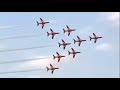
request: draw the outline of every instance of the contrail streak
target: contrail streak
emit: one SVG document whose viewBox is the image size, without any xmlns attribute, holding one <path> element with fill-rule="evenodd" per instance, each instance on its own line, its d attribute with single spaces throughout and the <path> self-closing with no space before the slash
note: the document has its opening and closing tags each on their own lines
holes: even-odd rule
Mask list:
<svg viewBox="0 0 120 90">
<path fill-rule="evenodd" d="M 4 72 L 0 72 L 0 74 L 7 74 L 12 73 L 25 72 L 29 72 L 33 71 L 44 70 L 44 69 L 39 68 L 37 69 L 27 70 L 15 71 Z"/>
<path fill-rule="evenodd" d="M 0 37 L 0 40 L 11 39 L 20 38 L 24 38 L 38 36 L 36 35 L 27 35 L 23 36 L 17 36 L 5 37 Z"/>
<path fill-rule="evenodd" d="M 43 58 L 39 58 L 27 59 L 22 60 L 12 61 L 0 62 L 0 64 L 12 63 L 23 62 L 30 61 L 34 61 L 44 59 L 51 58 L 49 57 L 45 57 Z"/>
<path fill-rule="evenodd" d="M 13 51 L 23 50 L 34 49 L 43 48 L 51 46 L 55 46 L 53 45 L 47 45 L 45 46 L 34 47 L 26 48 L 22 48 L 14 49 L 2 50 L 0 52 L 4 52 Z"/>
<path fill-rule="evenodd" d="M 0 26 L 0 29 L 3 29 L 16 27 L 21 26 L 19 25 L 14 25 L 12 26 Z"/>
</svg>

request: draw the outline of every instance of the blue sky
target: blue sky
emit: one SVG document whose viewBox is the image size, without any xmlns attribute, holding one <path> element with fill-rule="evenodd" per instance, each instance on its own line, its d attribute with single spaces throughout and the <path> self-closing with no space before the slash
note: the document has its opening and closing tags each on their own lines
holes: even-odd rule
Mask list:
<svg viewBox="0 0 120 90">
<path fill-rule="evenodd" d="M 37 49 L 20 51 L 4 52 L 0 52 L 0 62 L 9 61 L 28 59 L 39 57 L 48 57 L 50 58 L 40 60 L 38 61 L 33 61 L 14 63 L 4 64 L 0 64 L 0 72 L 14 71 L 18 70 L 27 70 L 31 69 L 42 68 L 43 70 L 29 72 L 23 73 L 16 73 L 0 74 L 1 78 L 5 77 L 9 78 L 13 77 L 18 78 L 24 77 L 22 78 L 79 78 L 115 78 L 119 77 L 119 13 L 117 12 L 0 12 L 0 38 L 16 36 L 35 35 L 34 37 L 25 38 L 7 39 L 3 39 L 5 40 L 0 39 L 0 50 L 8 49 L 21 48 L 32 47 L 48 45 L 54 45 L 48 47 Z M 45 25 L 44 29 L 40 29 L 42 28 L 36 26 L 36 21 L 39 21 L 39 18 L 43 18 L 43 20 L 51 22 L 49 24 Z M 89 36 L 91 36 L 93 32 L 100 36 L 104 37 L 103 38 L 98 40 L 96 44 L 93 43 L 93 41 L 89 42 Z M 61 69 L 55 71 L 53 75 L 52 75 L 50 71 L 48 73 L 46 70 L 46 66 L 49 66 L 50 62 L 51 63 L 55 66 L 60 68 Z M 67 49 L 65 50 L 64 51 L 62 47 L 58 48 L 58 42 L 61 42 L 61 39 L 63 39 L 67 42 L 73 43 L 69 46 L 65 48 Z M 56 51 L 63 55 L 67 56 L 61 60 L 59 64 L 56 59 L 54 61 L 52 55 L 55 54 Z M 71 34 L 68 38 L 67 34 L 63 34 L 63 28 L 66 28 L 66 25 L 74 29 L 76 29 L 76 31 L 71 33 Z M 67 51 L 70 50 L 70 52 L 72 47 L 76 50 L 81 52 L 81 54 L 76 55 L 76 58 L 72 59 L 72 55 L 68 56 L 68 52 Z M 51 36 L 47 38 L 47 30 L 49 33 L 51 27 L 54 31 L 60 32 L 60 34 L 55 36 L 55 37 L 52 41 Z M 78 36 L 83 39 L 86 39 L 87 41 L 82 43 L 80 47 L 78 47 L 78 43 L 74 44 L 73 42 L 73 38 L 77 39 L 76 38 L 76 36 Z"/>
</svg>

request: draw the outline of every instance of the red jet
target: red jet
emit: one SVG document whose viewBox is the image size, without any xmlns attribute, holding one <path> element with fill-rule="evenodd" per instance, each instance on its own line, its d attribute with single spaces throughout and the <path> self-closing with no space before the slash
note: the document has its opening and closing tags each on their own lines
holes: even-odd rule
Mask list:
<svg viewBox="0 0 120 90">
<path fill-rule="evenodd" d="M 68 32 L 68 37 L 72 31 L 75 31 L 75 29 L 70 29 L 66 24 L 67 30 L 63 29 L 64 33 L 67 32 Z"/>
<path fill-rule="evenodd" d="M 63 45 L 63 48 L 65 51 L 66 45 L 70 45 L 72 43 L 66 43 L 62 38 L 62 44 L 58 42 L 60 48 L 61 45 Z"/>
<path fill-rule="evenodd" d="M 47 32 L 47 36 L 52 35 L 52 40 L 54 37 L 54 35 L 59 34 L 61 33 L 55 32 L 51 29 L 50 28 L 51 32 L 52 33 Z"/>
<path fill-rule="evenodd" d="M 46 67 L 48 72 L 50 69 L 51 71 L 51 73 L 52 75 L 55 69 L 59 69 L 60 68 L 56 68 L 51 65 L 53 64 L 50 64 L 50 66 L 51 68 Z"/>
<path fill-rule="evenodd" d="M 55 56 L 53 55 L 54 60 L 56 58 L 58 58 L 58 63 L 62 57 L 66 57 L 61 55 L 57 52 L 56 51 L 57 56 Z"/>
<path fill-rule="evenodd" d="M 42 22 L 38 22 L 37 20 L 37 25 L 38 27 L 40 23 L 42 25 L 42 29 L 43 29 L 45 24 L 49 23 L 50 22 L 46 22 L 41 19 L 43 18 L 40 18 L 40 21 Z"/>
<path fill-rule="evenodd" d="M 78 36 L 77 35 L 77 40 L 73 39 L 74 41 L 74 45 L 75 43 L 75 42 L 79 42 L 79 44 L 78 44 L 80 47 L 81 43 L 82 42 L 87 40 L 83 40 Z"/>
<path fill-rule="evenodd" d="M 93 40 L 94 38 L 94 43 L 96 43 L 97 39 L 101 38 L 103 37 L 100 37 L 96 36 L 93 32 L 93 37 L 89 36 L 90 38 L 90 42 L 92 38 Z"/>
<path fill-rule="evenodd" d="M 82 53 L 80 52 L 75 51 L 72 47 L 71 50 L 72 48 L 72 52 L 68 51 L 69 56 L 71 54 L 73 54 L 73 59 L 77 53 Z"/>
</svg>

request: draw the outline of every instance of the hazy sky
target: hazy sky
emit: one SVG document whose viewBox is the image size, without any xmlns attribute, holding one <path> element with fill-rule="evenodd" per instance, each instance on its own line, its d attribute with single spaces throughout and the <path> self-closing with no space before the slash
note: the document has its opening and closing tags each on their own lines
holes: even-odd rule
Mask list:
<svg viewBox="0 0 120 90">
<path fill-rule="evenodd" d="M 8 39 L 0 39 L 0 51 L 6 49 L 25 48 L 42 46 L 47 45 L 49 47 L 45 47 L 37 49 L 16 51 L 2 52 L 0 52 L 0 62 L 19 60 L 21 60 L 42 57 L 47 57 L 49 58 L 39 60 L 37 61 L 29 61 L 25 62 L 13 63 L 0 64 L 0 72 L 18 71 L 21 70 L 30 70 L 40 68 L 42 68 L 42 70 L 27 72 L 12 73 L 4 74 L 0 74 L 0 77 L 13 77 L 18 78 L 22 77 L 27 78 L 62 78 L 91 78 L 98 77 L 100 78 L 119 77 L 119 13 L 117 12 L 62 12 L 0 12 L 0 38 L 4 38 L 30 35 L 30 36 L 34 35 L 33 37 Z M 67 46 L 65 50 L 64 51 L 62 47 L 58 48 L 58 42 L 61 42 L 61 39 L 63 39 L 67 42 L 73 43 L 71 45 Z M 60 69 L 55 71 L 53 75 L 52 76 L 51 71 L 47 72 L 46 70 L 46 66 L 49 66 L 50 63 L 57 67 L 61 68 Z M 40 21 L 38 20 L 41 18 L 46 21 L 49 21 L 50 23 L 45 25 L 44 29 L 41 29 L 41 26 L 37 27 L 36 21 Z M 98 40 L 96 44 L 95 45 L 93 39 L 91 42 L 88 37 L 91 36 L 93 31 L 96 35 L 104 37 L 103 38 Z M 67 25 L 71 28 L 76 29 L 76 31 L 71 33 L 71 34 L 68 38 L 67 33 L 63 34 L 63 28 L 66 28 L 66 24 Z M 87 41 L 82 43 L 80 47 L 79 48 L 78 43 L 74 44 L 73 39 L 74 37 L 76 40 L 76 36 L 78 36 L 83 39 L 86 39 Z M 58 64 L 57 59 L 53 61 L 53 54 L 56 55 L 56 51 L 60 53 L 61 55 L 65 55 L 66 57 L 61 59 L 61 60 Z M 55 36 L 53 40 L 52 41 L 51 36 L 47 37 L 47 31 L 50 32 L 50 28 L 57 32 L 60 32 L 60 34 Z M 81 53 L 76 55 L 76 56 L 73 60 L 72 55 L 68 56 L 68 49 L 70 52 L 73 47 L 76 51 L 80 51 Z M 53 46 L 49 46 L 50 45 L 54 45 Z"/>
</svg>

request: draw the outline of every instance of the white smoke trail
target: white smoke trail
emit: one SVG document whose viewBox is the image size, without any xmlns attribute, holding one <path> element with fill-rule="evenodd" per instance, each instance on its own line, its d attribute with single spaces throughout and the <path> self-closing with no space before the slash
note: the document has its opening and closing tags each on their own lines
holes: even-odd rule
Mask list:
<svg viewBox="0 0 120 90">
<path fill-rule="evenodd" d="M 5 37 L 0 37 L 0 40 L 10 39 L 21 38 L 34 37 L 38 35 L 25 35 L 23 36 L 17 36 Z"/>
<path fill-rule="evenodd" d="M 0 26 L 0 29 L 7 29 L 8 28 L 19 27 L 21 25 L 16 25 L 8 26 L 10 25 L 6 26 Z"/>
<path fill-rule="evenodd" d="M 22 48 L 12 49 L 0 50 L 0 52 L 4 52 L 13 51 L 23 50 L 34 49 L 45 48 L 46 47 L 53 46 L 55 45 L 46 45 L 44 46 L 33 47 L 27 48 Z"/>
</svg>

